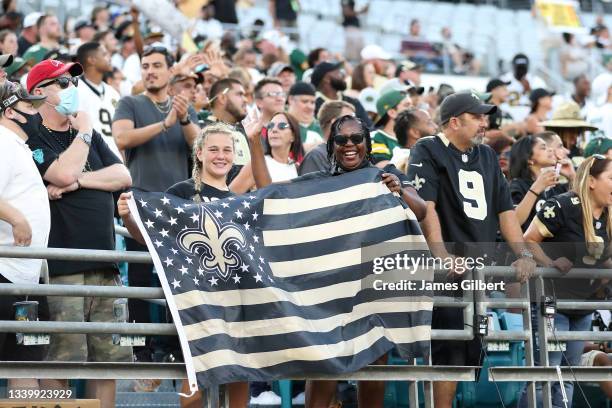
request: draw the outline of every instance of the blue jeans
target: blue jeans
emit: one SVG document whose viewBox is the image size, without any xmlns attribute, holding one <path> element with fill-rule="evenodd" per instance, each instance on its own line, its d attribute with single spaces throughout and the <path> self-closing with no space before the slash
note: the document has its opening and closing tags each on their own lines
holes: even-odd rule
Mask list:
<svg viewBox="0 0 612 408">
<path fill-rule="evenodd" d="M 580 359 L 584 349 L 585 341 L 566 341 L 565 360 L 561 352 L 549 352 L 549 367 L 562 366 L 568 366 L 577 367 L 580 363 Z M 592 314 L 581 316 L 566 315 L 562 313 L 556 313 L 554 317 L 554 327 L 555 331 L 587 331 L 591 329 Z M 539 304 L 532 304 L 531 310 L 533 342 L 534 346 L 534 357 L 535 365 L 539 365 L 539 348 L 537 340 L 538 318 L 539 308 Z M 556 408 L 564 408 L 563 397 L 559 382 L 553 382 L 551 386 L 552 406 Z M 563 381 L 565 390 L 568 400 L 568 407 L 572 406 L 573 389 L 574 385 L 571 378 L 564 376 Z M 536 382 L 536 389 L 537 407 L 542 406 L 542 383 Z M 519 408 L 525 408 L 528 406 L 527 401 L 527 384 L 523 390 L 519 404 Z M 554 336 L 549 336 L 549 340 L 554 340 Z"/>
</svg>

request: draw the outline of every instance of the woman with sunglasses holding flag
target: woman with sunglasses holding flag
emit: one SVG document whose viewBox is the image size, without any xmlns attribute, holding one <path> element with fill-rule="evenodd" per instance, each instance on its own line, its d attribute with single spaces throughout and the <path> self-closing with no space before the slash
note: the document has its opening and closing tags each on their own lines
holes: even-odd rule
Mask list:
<svg viewBox="0 0 612 408">
<path fill-rule="evenodd" d="M 580 165 L 570 191 L 547 200 L 536 214 L 524 235 L 525 241 L 534 244 L 531 249 L 538 264 L 542 266 L 555 268 L 565 274 L 574 267 L 585 268 L 610 269 L 612 265 L 610 246 L 612 235 L 612 160 L 600 154 L 595 154 Z M 586 279 L 554 279 L 545 279 L 544 284 L 545 295 L 559 299 L 592 300 L 602 298 L 608 283 L 595 279 L 590 281 Z M 588 331 L 591 326 L 591 310 L 559 310 L 554 317 L 553 334 L 551 340 L 555 339 L 554 331 Z M 549 366 L 566 365 L 579 366 L 585 341 L 568 341 L 564 352 L 549 352 Z M 552 398 L 553 406 L 563 406 L 563 394 L 558 383 L 554 383 L 552 389 Z M 572 402 L 573 386 L 572 381 L 564 381 L 568 401 Z M 521 406 L 526 406 L 526 394 L 524 394 Z"/>
<path fill-rule="evenodd" d="M 272 182 L 278 182 L 287 181 L 292 179 L 298 177 L 298 168 L 299 164 L 303 158 L 304 152 L 300 136 L 299 124 L 293 116 L 288 113 L 282 112 L 277 112 L 272 116 L 270 121 L 267 126 L 267 137 L 265 140 L 265 160 Z M 249 191 L 255 186 L 255 182 L 251 165 L 247 164 L 237 177 L 232 182 L 230 188 L 235 192 L 239 194 Z"/>
</svg>

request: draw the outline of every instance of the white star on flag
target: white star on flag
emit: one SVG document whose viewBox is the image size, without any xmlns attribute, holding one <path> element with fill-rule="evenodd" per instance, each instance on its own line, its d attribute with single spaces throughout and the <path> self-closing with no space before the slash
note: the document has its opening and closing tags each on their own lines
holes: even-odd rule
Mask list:
<svg viewBox="0 0 612 408">
<path fill-rule="evenodd" d="M 160 218 L 158 217 L 162 216 L 162 211 L 158 209 L 155 209 L 154 213 L 156 218 Z"/>
<path fill-rule="evenodd" d="M 248 272 L 248 270 L 249 266 L 246 264 L 242 263 L 242 265 L 240 267 L 243 273 L 244 272 Z"/>
<path fill-rule="evenodd" d="M 235 214 L 238 218 L 242 218 L 243 213 L 239 210 L 238 209 L 235 213 Z"/>
<path fill-rule="evenodd" d="M 139 200 L 139 201 L 141 205 L 142 208 L 147 207 L 147 202 L 142 199 Z"/>
<path fill-rule="evenodd" d="M 262 282 L 262 277 L 259 273 L 259 271 L 254 277 L 257 283 L 258 282 Z"/>
<path fill-rule="evenodd" d="M 195 285 L 198 286 L 199 286 L 199 281 L 196 276 L 195 278 L 194 276 L 193 280 Z"/>
<path fill-rule="evenodd" d="M 148 228 L 152 228 L 154 227 L 154 223 L 150 220 L 147 220 L 145 223 Z"/>
<path fill-rule="evenodd" d="M 186 262 L 189 264 L 193 264 L 193 262 L 191 258 L 187 257 L 185 257 Z"/>
<path fill-rule="evenodd" d="M 171 253 L 172 251 L 175 256 L 178 252 L 178 250 L 174 248 L 171 248 Z"/>
<path fill-rule="evenodd" d="M 222 218 L 222 214 L 221 212 L 217 210 L 218 211 L 215 211 L 214 215 L 218 218 Z"/>
<path fill-rule="evenodd" d="M 158 248 L 164 245 L 163 244 L 161 241 L 157 240 L 154 243 L 156 246 Z"/>
<path fill-rule="evenodd" d="M 170 266 L 174 264 L 173 263 L 172 259 L 171 259 L 168 257 L 162 262 L 166 263 L 166 266 Z"/>
<path fill-rule="evenodd" d="M 169 221 L 170 225 L 174 225 L 177 224 L 177 219 L 173 217 L 170 217 Z"/>
<path fill-rule="evenodd" d="M 174 289 L 177 289 L 175 288 L 180 287 L 180 282 L 175 279 L 174 280 L 172 283 Z"/>
<path fill-rule="evenodd" d="M 160 232 L 160 233 L 163 237 L 167 238 L 168 236 L 169 231 L 168 231 L 164 229 L 163 228 Z"/>
<path fill-rule="evenodd" d="M 175 207 L 177 208 L 173 208 L 177 211 L 177 213 L 181 214 L 179 213 L 184 213 L 184 209 L 180 207 Z"/>
<path fill-rule="evenodd" d="M 181 273 L 181 275 L 184 275 L 188 273 L 188 269 L 184 266 L 183 266 L 179 269 Z"/>
<path fill-rule="evenodd" d="M 249 198 L 251 199 L 255 199 L 256 197 L 252 195 L 250 195 Z"/>
<path fill-rule="evenodd" d="M 245 229 L 248 230 L 249 230 L 250 226 L 248 222 L 244 224 Z"/>
<path fill-rule="evenodd" d="M 198 267 L 197 271 L 200 276 L 203 276 L 204 274 L 204 270 L 200 267 Z"/>
<path fill-rule="evenodd" d="M 214 277 L 210 277 L 212 278 L 207 281 L 212 285 L 210 286 L 216 286 L 218 281 L 218 279 L 213 276 Z"/>
<path fill-rule="evenodd" d="M 253 245 L 249 245 L 250 251 L 253 252 L 255 251 L 255 249 Z"/>
<path fill-rule="evenodd" d="M 254 234 L 253 239 L 255 243 L 259 243 L 259 237 L 255 235 Z"/>
<path fill-rule="evenodd" d="M 259 257 L 260 264 L 261 262 L 263 264 L 264 263 L 264 259 L 261 257 Z"/>
<path fill-rule="evenodd" d="M 250 260 L 251 260 L 255 259 L 252 257 L 254 256 L 250 254 L 246 254 L 249 256 Z"/>
<path fill-rule="evenodd" d="M 198 221 L 199 217 L 197 214 L 193 213 L 191 217 L 190 217 L 193 222 L 196 223 Z"/>
<path fill-rule="evenodd" d="M 253 220 L 256 221 L 257 221 L 258 217 L 259 216 L 257 212 L 255 212 L 251 215 L 253 216 Z"/>
<path fill-rule="evenodd" d="M 232 278 L 236 284 L 240 283 L 241 278 L 237 275 L 233 276 Z"/>
<path fill-rule="evenodd" d="M 249 203 L 245 201 L 242 202 L 242 203 L 245 208 L 250 208 L 250 203 Z"/>
<path fill-rule="evenodd" d="M 236 199 L 233 197 L 229 197 L 228 199 L 229 201 L 233 201 Z"/>
<path fill-rule="evenodd" d="M 164 205 L 168 205 L 170 202 L 170 200 L 166 197 L 164 196 L 161 200 L 161 201 Z"/>
<path fill-rule="evenodd" d="M 225 202 L 224 202 L 220 204 L 223 206 L 221 207 L 227 208 L 229 207 L 229 203 Z"/>
</svg>

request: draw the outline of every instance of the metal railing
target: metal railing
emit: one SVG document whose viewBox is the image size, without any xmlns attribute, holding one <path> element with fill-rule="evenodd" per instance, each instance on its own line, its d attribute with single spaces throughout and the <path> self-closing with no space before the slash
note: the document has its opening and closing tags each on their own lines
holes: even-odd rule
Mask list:
<svg viewBox="0 0 612 408">
<path fill-rule="evenodd" d="M 488 341 L 523 341 L 525 345 L 525 367 L 490 367 L 489 374 L 497 381 L 527 381 L 529 407 L 536 407 L 535 381 L 544 381 L 543 394 L 544 407 L 551 407 L 550 384 L 558 379 L 558 371 L 553 367 L 548 367 L 548 334 L 546 330 L 538 330 L 541 367 L 534 367 L 534 347 L 532 343 L 531 310 L 529 283 L 521 284 L 521 298 L 487 298 L 482 291 L 464 291 L 463 299 L 436 296 L 433 303 L 437 307 L 462 307 L 465 322 L 472 322 L 473 314 L 486 315 L 486 308 L 513 308 L 522 310 L 523 330 L 503 331 L 491 331 L 484 339 Z M 126 379 L 149 378 L 185 378 L 184 365 L 175 363 L 146 363 L 0 362 L 0 378 L 31 378 L 35 369 L 37 378 L 103 378 Z M 369 366 L 357 372 L 343 375 L 320 375 L 308 379 L 377 380 L 410 380 L 410 406 L 418 406 L 417 382 L 425 382 L 425 407 L 433 407 L 433 392 L 432 381 L 476 381 L 476 367 L 460 367 L 417 365 L 403 366 Z M 176 335 L 174 324 L 160 323 L 70 322 L 43 321 L 0 321 L 0 332 L 43 333 L 84 333 L 138 335 Z M 164 298 L 162 288 L 53 285 L 0 284 L 0 295 L 26 295 L 88 297 L 137 298 L 158 301 Z M 6 247 L 0 246 L 0 257 L 23 258 L 152 263 L 150 253 L 136 252 L 74 249 Z M 543 278 L 612 278 L 612 270 L 574 269 L 565 275 L 553 268 L 538 268 L 535 288 L 537 300 L 544 294 Z M 563 378 L 581 381 L 609 381 L 612 377 L 610 369 L 574 367 L 573 374 L 562 368 Z M 591 340 L 596 341 L 612 341 L 612 332 L 578 331 L 555 331 L 555 341 Z M 581 310 L 612 309 L 612 301 L 585 301 L 557 300 L 557 308 L 561 310 Z M 469 340 L 474 338 L 473 328 L 467 327 L 462 330 L 432 330 L 431 338 L 435 340 Z M 515 275 L 510 267 L 493 266 L 473 271 L 473 280 L 484 280 L 485 276 L 511 278 Z M 539 314 L 538 327 L 546 328 L 546 317 Z M 214 403 L 217 396 L 213 391 L 208 404 Z"/>
</svg>

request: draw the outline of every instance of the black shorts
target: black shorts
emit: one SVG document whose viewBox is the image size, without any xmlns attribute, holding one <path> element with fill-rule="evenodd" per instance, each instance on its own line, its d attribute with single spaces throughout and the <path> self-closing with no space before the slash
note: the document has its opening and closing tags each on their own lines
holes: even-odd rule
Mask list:
<svg viewBox="0 0 612 408">
<path fill-rule="evenodd" d="M 0 361 L 41 361 L 45 359 L 47 351 L 47 345 L 31 346 L 17 345 L 15 333 L 0 333 Z M 13 303 L 26 300 L 27 296 L 0 295 L 0 320 L 15 320 Z M 28 296 L 27 300 L 39 301 L 38 310 L 38 316 L 40 321 L 49 321 L 49 314 L 47 300 L 46 296 Z M 11 283 L 4 276 L 0 275 L 0 283 Z"/>
<path fill-rule="evenodd" d="M 431 340 L 432 365 L 463 366 L 481 366 L 482 361 L 481 342 L 480 338 L 476 337 L 471 340 Z M 464 328 L 463 310 L 460 308 L 434 308 L 432 318 L 432 329 L 463 330 Z M 469 322 L 467 328 L 473 324 Z"/>
</svg>

